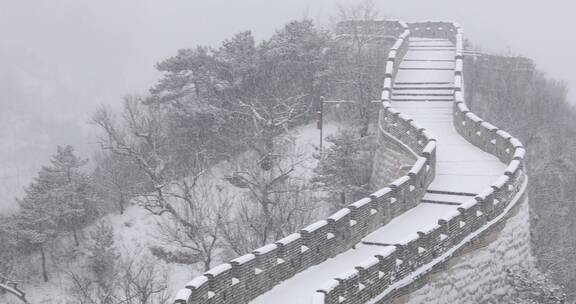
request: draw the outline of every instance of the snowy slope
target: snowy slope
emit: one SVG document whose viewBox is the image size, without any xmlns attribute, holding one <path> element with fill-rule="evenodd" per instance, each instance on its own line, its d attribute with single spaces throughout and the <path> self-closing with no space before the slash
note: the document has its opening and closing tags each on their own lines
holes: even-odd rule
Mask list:
<svg viewBox="0 0 576 304">
<path fill-rule="evenodd" d="M 123 215 L 117 214 L 110 214 L 101 219 L 114 228 L 115 238 L 115 245 L 119 253 L 125 256 L 137 256 L 141 254 L 148 254 L 148 247 L 152 245 L 159 245 L 155 233 L 155 228 L 158 224 L 158 218 L 137 205 L 128 206 Z M 49 264 L 51 275 L 51 282 L 45 283 L 40 281 L 38 271 L 33 264 L 31 270 L 33 277 L 20 287 L 27 293 L 27 297 L 31 303 L 53 304 L 74 303 L 68 294 L 70 284 L 68 272 L 79 272 L 85 258 L 85 249 L 75 253 L 75 258 L 63 265 L 53 266 Z M 304 160 L 298 166 L 295 173 L 307 178 L 312 176 L 311 170 L 316 166 L 317 160 L 313 158 L 319 139 L 319 133 L 314 122 L 291 130 L 290 135 L 292 143 L 289 153 L 293 153 Z M 159 269 L 168 273 L 168 282 L 169 294 L 174 294 L 177 289 L 181 287 L 181 282 L 185 282 L 202 273 L 202 267 L 198 265 L 167 264 L 159 261 L 160 265 Z M 223 191 L 239 200 L 245 191 L 234 187 L 222 178 L 231 170 L 231 163 L 222 162 L 215 165 L 206 173 L 205 178 L 211 182 L 225 188 Z M 336 133 L 341 125 L 325 121 L 324 128 L 324 138 Z M 20 303 L 10 295 L 0 295 L 0 304 Z M 83 233 L 85 237 L 90 236 L 88 232 L 94 229 L 94 225 L 86 228 Z M 218 265 L 223 260 L 216 258 L 212 265 Z M 73 247 L 64 241 L 62 247 Z"/>
</svg>

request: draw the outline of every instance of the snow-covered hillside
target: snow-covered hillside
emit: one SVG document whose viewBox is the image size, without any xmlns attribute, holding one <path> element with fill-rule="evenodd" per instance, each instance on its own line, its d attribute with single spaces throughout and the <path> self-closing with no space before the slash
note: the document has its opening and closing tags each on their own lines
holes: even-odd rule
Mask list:
<svg viewBox="0 0 576 304">
<path fill-rule="evenodd" d="M 161 218 L 152 214 L 135 204 L 128 207 L 123 214 L 111 214 L 104 217 L 95 224 L 85 229 L 83 235 L 88 238 L 89 231 L 93 231 L 98 223 L 103 222 L 112 227 L 114 231 L 114 241 L 117 251 L 123 256 L 137 257 L 149 259 L 155 258 L 149 252 L 149 246 L 160 245 L 157 236 L 157 227 Z M 33 279 L 20 285 L 27 293 L 27 297 L 31 303 L 53 304 L 74 303 L 74 299 L 69 295 L 70 283 L 70 273 L 77 273 L 82 270 L 83 262 L 86 258 L 86 249 L 84 244 L 78 249 L 58 253 L 66 256 L 66 262 L 51 269 L 52 275 L 50 282 L 46 283 L 40 281 L 35 264 L 30 265 L 29 274 Z M 313 157 L 319 140 L 319 132 L 314 123 L 293 129 L 289 135 L 291 144 L 286 149 L 290 149 L 289 153 L 297 154 L 302 161 L 298 163 L 295 173 L 304 178 L 310 178 L 318 160 Z M 189 280 L 203 272 L 201 265 L 168 264 L 157 259 L 158 272 L 167 275 L 167 294 L 172 295 L 181 286 L 181 282 Z M 213 166 L 204 176 L 206 180 L 223 188 L 222 192 L 226 192 L 238 201 L 243 200 L 243 190 L 234 187 L 224 180 L 224 176 L 230 172 L 232 164 L 228 162 L 222 162 Z M 324 123 L 324 138 L 337 132 L 341 125 L 333 123 Z M 0 303 L 15 304 L 20 302 L 10 295 L 0 295 Z M 213 266 L 223 262 L 221 257 L 213 261 Z M 58 242 L 67 243 L 65 239 Z"/>
</svg>

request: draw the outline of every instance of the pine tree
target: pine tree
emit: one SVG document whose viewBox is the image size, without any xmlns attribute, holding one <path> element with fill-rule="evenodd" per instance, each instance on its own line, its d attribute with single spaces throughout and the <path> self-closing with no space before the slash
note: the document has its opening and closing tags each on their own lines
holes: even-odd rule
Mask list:
<svg viewBox="0 0 576 304">
<path fill-rule="evenodd" d="M 57 154 L 51 159 L 52 167 L 44 168 L 50 173 L 50 177 L 58 181 L 59 187 L 51 189 L 53 193 L 58 199 L 56 207 L 58 212 L 58 223 L 59 229 L 72 232 L 76 246 L 80 245 L 77 230 L 84 225 L 88 218 L 90 213 L 90 209 L 94 207 L 93 200 L 93 192 L 92 187 L 87 177 L 79 169 L 86 164 L 87 160 L 81 159 L 74 154 L 74 150 L 71 146 L 61 147 L 57 147 Z"/>
<path fill-rule="evenodd" d="M 92 207 L 91 188 L 89 181 L 78 169 L 87 162 L 75 156 L 71 146 L 58 147 L 57 152 L 51 160 L 51 166 L 42 167 L 37 176 L 25 190 L 25 196 L 18 201 L 21 212 L 15 216 L 18 240 L 22 243 L 22 247 L 31 253 L 40 250 L 42 271 L 44 281 L 48 281 L 48 274 L 46 262 L 46 245 L 62 231 L 72 231 L 77 245 L 78 243 L 77 231 L 85 221 L 89 213 L 88 210 Z"/>
<path fill-rule="evenodd" d="M 102 223 L 97 226 L 96 230 L 90 233 L 92 244 L 89 248 L 90 267 L 95 276 L 95 280 L 102 289 L 107 290 L 111 288 L 109 285 L 113 278 L 115 273 L 115 260 L 119 257 L 114 246 L 114 235 L 113 228 Z"/>
<path fill-rule="evenodd" d="M 375 142 L 373 136 L 360 137 L 352 131 L 345 130 L 333 136 L 328 137 L 327 140 L 330 144 L 328 149 L 325 150 L 317 166 L 314 171 L 316 175 L 313 179 L 314 184 L 327 193 L 327 197 L 336 208 L 338 208 L 368 195 L 369 189 L 370 176 L 372 169 L 372 162 L 375 149 Z"/>
</svg>

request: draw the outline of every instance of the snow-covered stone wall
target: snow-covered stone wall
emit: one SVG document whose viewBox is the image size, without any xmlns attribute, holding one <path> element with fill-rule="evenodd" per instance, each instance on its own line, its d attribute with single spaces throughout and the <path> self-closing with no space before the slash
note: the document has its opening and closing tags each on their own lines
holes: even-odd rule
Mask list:
<svg viewBox="0 0 576 304">
<path fill-rule="evenodd" d="M 251 253 L 214 268 L 190 282 L 177 295 L 175 303 L 246 303 L 303 270 L 349 249 L 366 235 L 419 203 L 435 175 L 436 153 L 436 141 L 413 120 L 393 108 L 389 102 L 394 78 L 407 47 L 411 31 L 420 37 L 449 39 L 456 44 L 453 121 L 457 132 L 469 142 L 486 152 L 494 155 L 509 166 L 495 182 L 435 224 L 368 261 L 318 289 L 314 296 L 314 304 L 342 304 L 383 303 L 406 295 L 424 285 L 428 277 L 433 278 L 433 274 L 460 260 L 456 258 L 486 242 L 520 206 L 524 198 L 527 180 L 524 170 L 524 148 L 519 141 L 506 132 L 482 120 L 468 109 L 463 98 L 463 73 L 462 69 L 463 43 L 462 31 L 457 24 L 449 22 L 427 22 L 406 24 L 398 22 L 403 31 L 392 47 L 387 60 L 379 123 L 381 143 L 394 142 L 397 149 L 411 152 L 416 160 L 408 172 L 385 187 L 337 212 L 325 220 L 319 221 L 281 240 L 258 249 Z"/>
<path fill-rule="evenodd" d="M 502 175 L 473 198 L 460 205 L 457 211 L 441 220 L 435 225 L 418 232 L 417 236 L 395 245 L 395 249 L 377 256 L 368 263 L 361 265 L 328 283 L 317 291 L 313 304 L 333 304 L 390 303 L 426 284 L 428 276 L 445 268 L 453 258 L 473 248 L 505 222 L 523 200 L 528 180 L 524 171 L 524 162 L 525 150 L 520 141 L 504 131 L 483 120 L 470 111 L 464 102 L 463 69 L 463 34 L 459 25 L 449 22 L 423 22 L 409 24 L 410 31 L 418 37 L 450 39 L 456 45 L 454 83 L 453 123 L 457 132 L 471 144 L 486 152 L 495 156 L 507 166 Z M 399 117 L 403 115 L 389 110 L 392 79 L 388 80 L 388 75 L 394 75 L 394 67 L 387 67 L 387 78 L 382 96 L 384 117 L 381 121 L 391 120 L 390 113 Z M 405 143 L 400 133 L 391 135 Z"/>
<path fill-rule="evenodd" d="M 400 142 L 392 137 L 380 134 L 378 138 L 378 144 L 374 159 L 373 170 L 371 180 L 371 185 L 372 189 L 379 189 L 387 185 L 399 176 L 407 174 L 416 160 L 416 157 L 413 152 Z"/>
<path fill-rule="evenodd" d="M 504 297 L 513 294 L 512 286 L 507 282 L 507 270 L 514 270 L 518 268 L 529 269 L 534 268 L 534 260 L 530 254 L 529 205 L 522 201 L 512 213 L 510 218 L 493 228 L 475 243 L 467 247 L 461 254 L 450 259 L 442 269 L 430 275 L 425 281 L 425 285 L 413 292 L 396 299 L 393 303 L 419 304 L 421 303 L 438 304 L 459 303 L 464 304 L 471 303 L 502 303 Z"/>
<path fill-rule="evenodd" d="M 361 241 L 363 237 L 386 224 L 393 218 L 416 206 L 421 200 L 428 186 L 434 178 L 436 155 L 435 140 L 422 128 L 411 119 L 400 113 L 388 104 L 384 106 L 380 112 L 379 129 L 379 136 L 396 142 L 398 149 L 405 149 L 408 155 L 413 155 L 411 166 L 406 174 L 396 179 L 371 195 L 356 202 L 338 211 L 326 219 L 312 224 L 285 238 L 257 249 L 250 253 L 218 266 L 191 281 L 176 295 L 175 303 L 247 303 L 283 281 L 306 269 L 347 250 Z M 408 42 L 408 26 L 402 22 L 394 22 L 395 25 L 403 30 L 396 42 L 392 47 L 387 62 L 385 74 L 388 87 L 398 68 L 398 64 L 406 50 Z"/>
</svg>

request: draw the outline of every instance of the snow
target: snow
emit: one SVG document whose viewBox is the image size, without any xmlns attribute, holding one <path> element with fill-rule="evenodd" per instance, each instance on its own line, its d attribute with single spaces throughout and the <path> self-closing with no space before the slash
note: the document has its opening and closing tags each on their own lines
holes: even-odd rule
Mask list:
<svg viewBox="0 0 576 304">
<path fill-rule="evenodd" d="M 469 196 L 458 195 L 448 194 L 430 193 L 426 193 L 423 198 L 425 200 L 441 202 L 453 203 L 458 204 L 462 204 L 469 200 L 471 200 L 475 202 L 474 198 L 473 198 Z"/>
<path fill-rule="evenodd" d="M 369 198 L 363 198 L 349 205 L 356 208 L 360 208 L 371 202 L 371 199 Z"/>
<path fill-rule="evenodd" d="M 508 133 L 507 132 L 502 130 L 500 130 L 496 131 L 497 134 L 505 139 L 508 139 L 513 137 Z"/>
<path fill-rule="evenodd" d="M 210 270 L 204 273 L 207 275 L 217 276 L 219 275 L 233 268 L 232 267 L 230 264 L 226 263 L 224 263 L 210 269 Z"/>
<path fill-rule="evenodd" d="M 268 253 L 278 248 L 279 247 L 275 244 L 268 244 L 255 250 L 254 251 L 255 253 L 264 254 Z"/>
<path fill-rule="evenodd" d="M 452 102 L 441 103 L 437 102 L 394 102 L 393 106 L 413 118 L 426 128 L 437 141 L 437 160 L 436 177 L 429 189 L 460 192 L 478 193 L 500 176 L 504 172 L 505 166 L 495 157 L 477 148 L 469 143 L 457 133 L 453 126 L 452 119 Z M 420 79 L 413 79 L 414 83 Z"/>
<path fill-rule="evenodd" d="M 491 186 L 496 188 L 501 189 L 504 185 L 509 179 L 509 177 L 507 176 L 500 176 L 495 182 L 491 184 Z"/>
<path fill-rule="evenodd" d="M 367 269 L 372 267 L 378 264 L 380 260 L 375 257 L 372 257 L 368 259 L 359 264 L 358 267 L 362 268 L 363 269 Z"/>
<path fill-rule="evenodd" d="M 516 149 L 514 154 L 513 157 L 519 159 L 524 159 L 525 157 L 525 153 L 526 153 L 524 149 Z"/>
<path fill-rule="evenodd" d="M 179 300 L 183 301 L 187 301 L 191 294 L 192 294 L 191 290 L 187 288 L 184 288 L 179 290 L 174 298 L 174 301 Z"/>
<path fill-rule="evenodd" d="M 388 187 L 385 187 L 378 190 L 371 194 L 371 196 L 376 197 L 374 198 L 379 198 L 387 194 L 392 191 L 392 189 Z"/>
<path fill-rule="evenodd" d="M 408 94 L 401 97 L 402 101 L 393 101 L 391 113 L 398 111 L 399 116 L 414 119 L 415 125 L 422 126 L 431 137 L 437 139 L 437 175 L 430 188 L 436 190 L 458 192 L 477 193 L 483 191 L 503 174 L 505 167 L 497 158 L 475 147 L 459 135 L 453 126 L 452 101 L 438 101 L 438 99 L 451 99 L 451 96 L 439 98 L 424 95 L 416 97 L 410 95 L 431 92 L 439 87 L 445 91 L 450 91 L 454 78 L 454 71 L 445 69 L 454 67 L 454 48 L 449 48 L 452 44 L 448 41 L 417 39 L 418 48 L 408 49 L 405 59 L 446 60 L 450 63 L 428 61 L 423 65 L 410 61 L 403 61 L 397 74 L 395 81 L 402 90 L 396 90 L 392 93 Z M 275 287 L 270 291 L 255 299 L 252 303 L 310 303 L 314 294 L 308 293 L 323 285 L 316 282 L 322 279 L 341 278 L 342 275 L 333 275 L 338 271 L 354 275 L 354 267 L 376 262 L 373 250 L 382 249 L 382 245 L 402 244 L 418 238 L 418 231 L 426 232 L 437 227 L 439 219 L 448 220 L 460 214 L 457 205 L 421 203 L 414 208 L 397 217 L 383 227 L 367 235 L 356 248 L 308 269 Z M 465 203 L 468 208 L 476 201 L 470 196 L 427 193 L 424 199 L 461 204 Z M 401 286 L 409 283 L 419 273 L 427 270 L 428 265 L 393 285 Z M 392 183 L 397 186 L 410 181 L 406 176 Z M 373 193 L 375 197 L 383 195 L 391 189 L 385 188 Z M 469 112 L 468 116 L 479 123 L 483 121 Z M 342 217 L 348 213 L 342 210 L 334 216 Z M 434 145 L 428 145 L 425 150 L 430 152 Z M 445 259 L 450 253 L 436 259 Z M 365 260 L 361 261 L 359 256 L 365 256 Z M 328 285 L 333 286 L 334 281 L 329 281 Z M 380 244 L 375 246 L 366 244 Z"/>
<path fill-rule="evenodd" d="M 338 211 L 330 216 L 329 219 L 331 219 L 337 221 L 341 219 L 347 215 L 351 213 L 350 209 L 346 208 L 343 208 Z"/>
<path fill-rule="evenodd" d="M 510 173 L 511 174 L 518 170 L 518 169 L 520 166 L 520 161 L 516 160 L 512 160 L 506 168 L 506 173 Z"/>
<path fill-rule="evenodd" d="M 149 254 L 148 247 L 152 245 L 168 246 L 159 242 L 155 235 L 160 217 L 154 216 L 139 206 L 133 205 L 127 207 L 123 215 L 115 214 L 106 215 L 102 220 L 114 228 L 115 242 L 118 252 L 124 256 L 137 256 L 141 254 Z M 31 280 L 26 284 L 27 296 L 30 302 L 47 304 L 58 303 L 65 298 L 70 285 L 69 278 L 65 271 L 79 272 L 82 268 L 81 255 L 76 260 L 72 260 L 66 265 L 61 265 L 63 272 L 52 271 L 50 282 L 46 283 L 35 280 Z M 312 157 L 316 150 L 319 138 L 319 132 L 315 122 L 291 129 L 289 134 L 293 139 L 290 152 L 300 155 L 304 161 L 298 164 L 294 174 L 301 174 L 304 178 L 312 176 L 312 169 L 316 166 L 317 160 Z M 167 272 L 168 294 L 176 294 L 180 291 L 184 292 L 183 283 L 188 282 L 185 286 L 201 285 L 207 278 L 200 275 L 204 272 L 200 265 L 167 264 L 158 260 L 158 269 Z M 245 190 L 235 188 L 222 179 L 232 169 L 232 164 L 224 161 L 213 166 L 201 179 L 200 183 L 212 183 L 221 187 L 233 198 L 235 202 L 245 199 Z M 324 121 L 324 138 L 336 133 L 341 125 L 330 121 Z M 253 255 L 248 254 L 235 260 L 241 264 L 253 259 Z M 293 241 L 301 236 L 294 233 L 283 240 L 287 243 Z M 224 262 L 217 257 L 213 263 L 214 267 Z M 85 236 L 96 226 L 92 225 L 83 232 Z M 0 295 L 0 303 L 3 303 L 4 297 Z"/>
<path fill-rule="evenodd" d="M 308 226 L 301 230 L 303 230 L 309 232 L 313 232 L 327 225 L 327 221 L 325 220 L 320 220 L 322 221 L 318 221 Z"/>
<path fill-rule="evenodd" d="M 282 239 L 277 241 L 277 243 L 279 243 L 285 245 L 293 242 L 301 238 L 301 235 L 298 233 L 293 233 Z"/>
<path fill-rule="evenodd" d="M 297 274 L 292 278 L 281 283 L 266 293 L 254 299 L 250 304 L 307 304 L 311 303 L 316 290 L 324 285 L 332 278 L 341 276 L 343 270 L 353 270 L 355 266 L 359 265 L 384 250 L 379 246 L 369 246 L 360 244 L 354 249 L 345 252 L 316 266 L 313 266 Z"/>
<path fill-rule="evenodd" d="M 232 260 L 231 262 L 237 263 L 240 265 L 244 264 L 256 258 L 254 254 L 247 254 Z"/>
<path fill-rule="evenodd" d="M 334 279 L 330 280 L 322 285 L 320 289 L 325 291 L 328 292 L 329 292 L 336 288 L 339 284 L 339 283 L 337 280 Z"/>
<path fill-rule="evenodd" d="M 410 179 L 409 177 L 405 175 L 395 180 L 390 184 L 397 187 L 398 187 L 405 183 L 407 183 Z"/>
<path fill-rule="evenodd" d="M 522 143 L 516 138 L 510 138 L 510 142 L 515 148 L 518 147 L 523 147 Z"/>
<path fill-rule="evenodd" d="M 415 174 L 417 173 L 426 165 L 427 159 L 423 157 L 419 157 L 413 166 L 409 173 L 413 173 Z"/>
<path fill-rule="evenodd" d="M 185 285 L 187 287 L 192 287 L 197 288 L 208 282 L 208 278 L 207 277 L 202 275 L 203 276 L 198 276 L 196 277 Z"/>
<path fill-rule="evenodd" d="M 533 268 L 533 260 L 530 255 L 529 243 L 528 214 L 528 205 L 526 201 L 520 208 L 520 213 L 507 221 L 501 237 L 484 249 L 480 249 L 467 256 L 455 260 L 458 264 L 443 272 L 439 273 L 431 283 L 416 291 L 405 299 L 408 303 L 483 303 L 493 301 L 499 292 L 497 288 L 501 288 L 502 293 L 510 292 L 503 285 L 506 273 L 503 269 L 512 268 L 522 265 Z M 460 243 L 429 263 L 419 268 L 406 277 L 392 285 L 382 294 L 367 302 L 367 304 L 375 304 L 385 295 L 391 291 L 409 284 L 422 275 L 432 269 L 433 266 L 451 257 L 459 249 L 508 215 L 508 211 L 515 207 L 517 203 L 522 203 L 521 198 L 527 184 L 527 178 L 522 185 L 522 190 L 513 199 L 504 212 L 473 233 L 464 238 Z M 458 272 L 455 275 L 455 268 Z"/>
<path fill-rule="evenodd" d="M 362 242 L 376 244 L 398 244 L 405 240 L 409 235 L 417 235 L 417 232 L 423 230 L 432 225 L 437 224 L 438 220 L 453 211 L 457 210 L 457 206 L 425 203 L 420 203 L 418 206 L 397 217 L 381 228 L 373 232 L 362 239 Z"/>
</svg>

